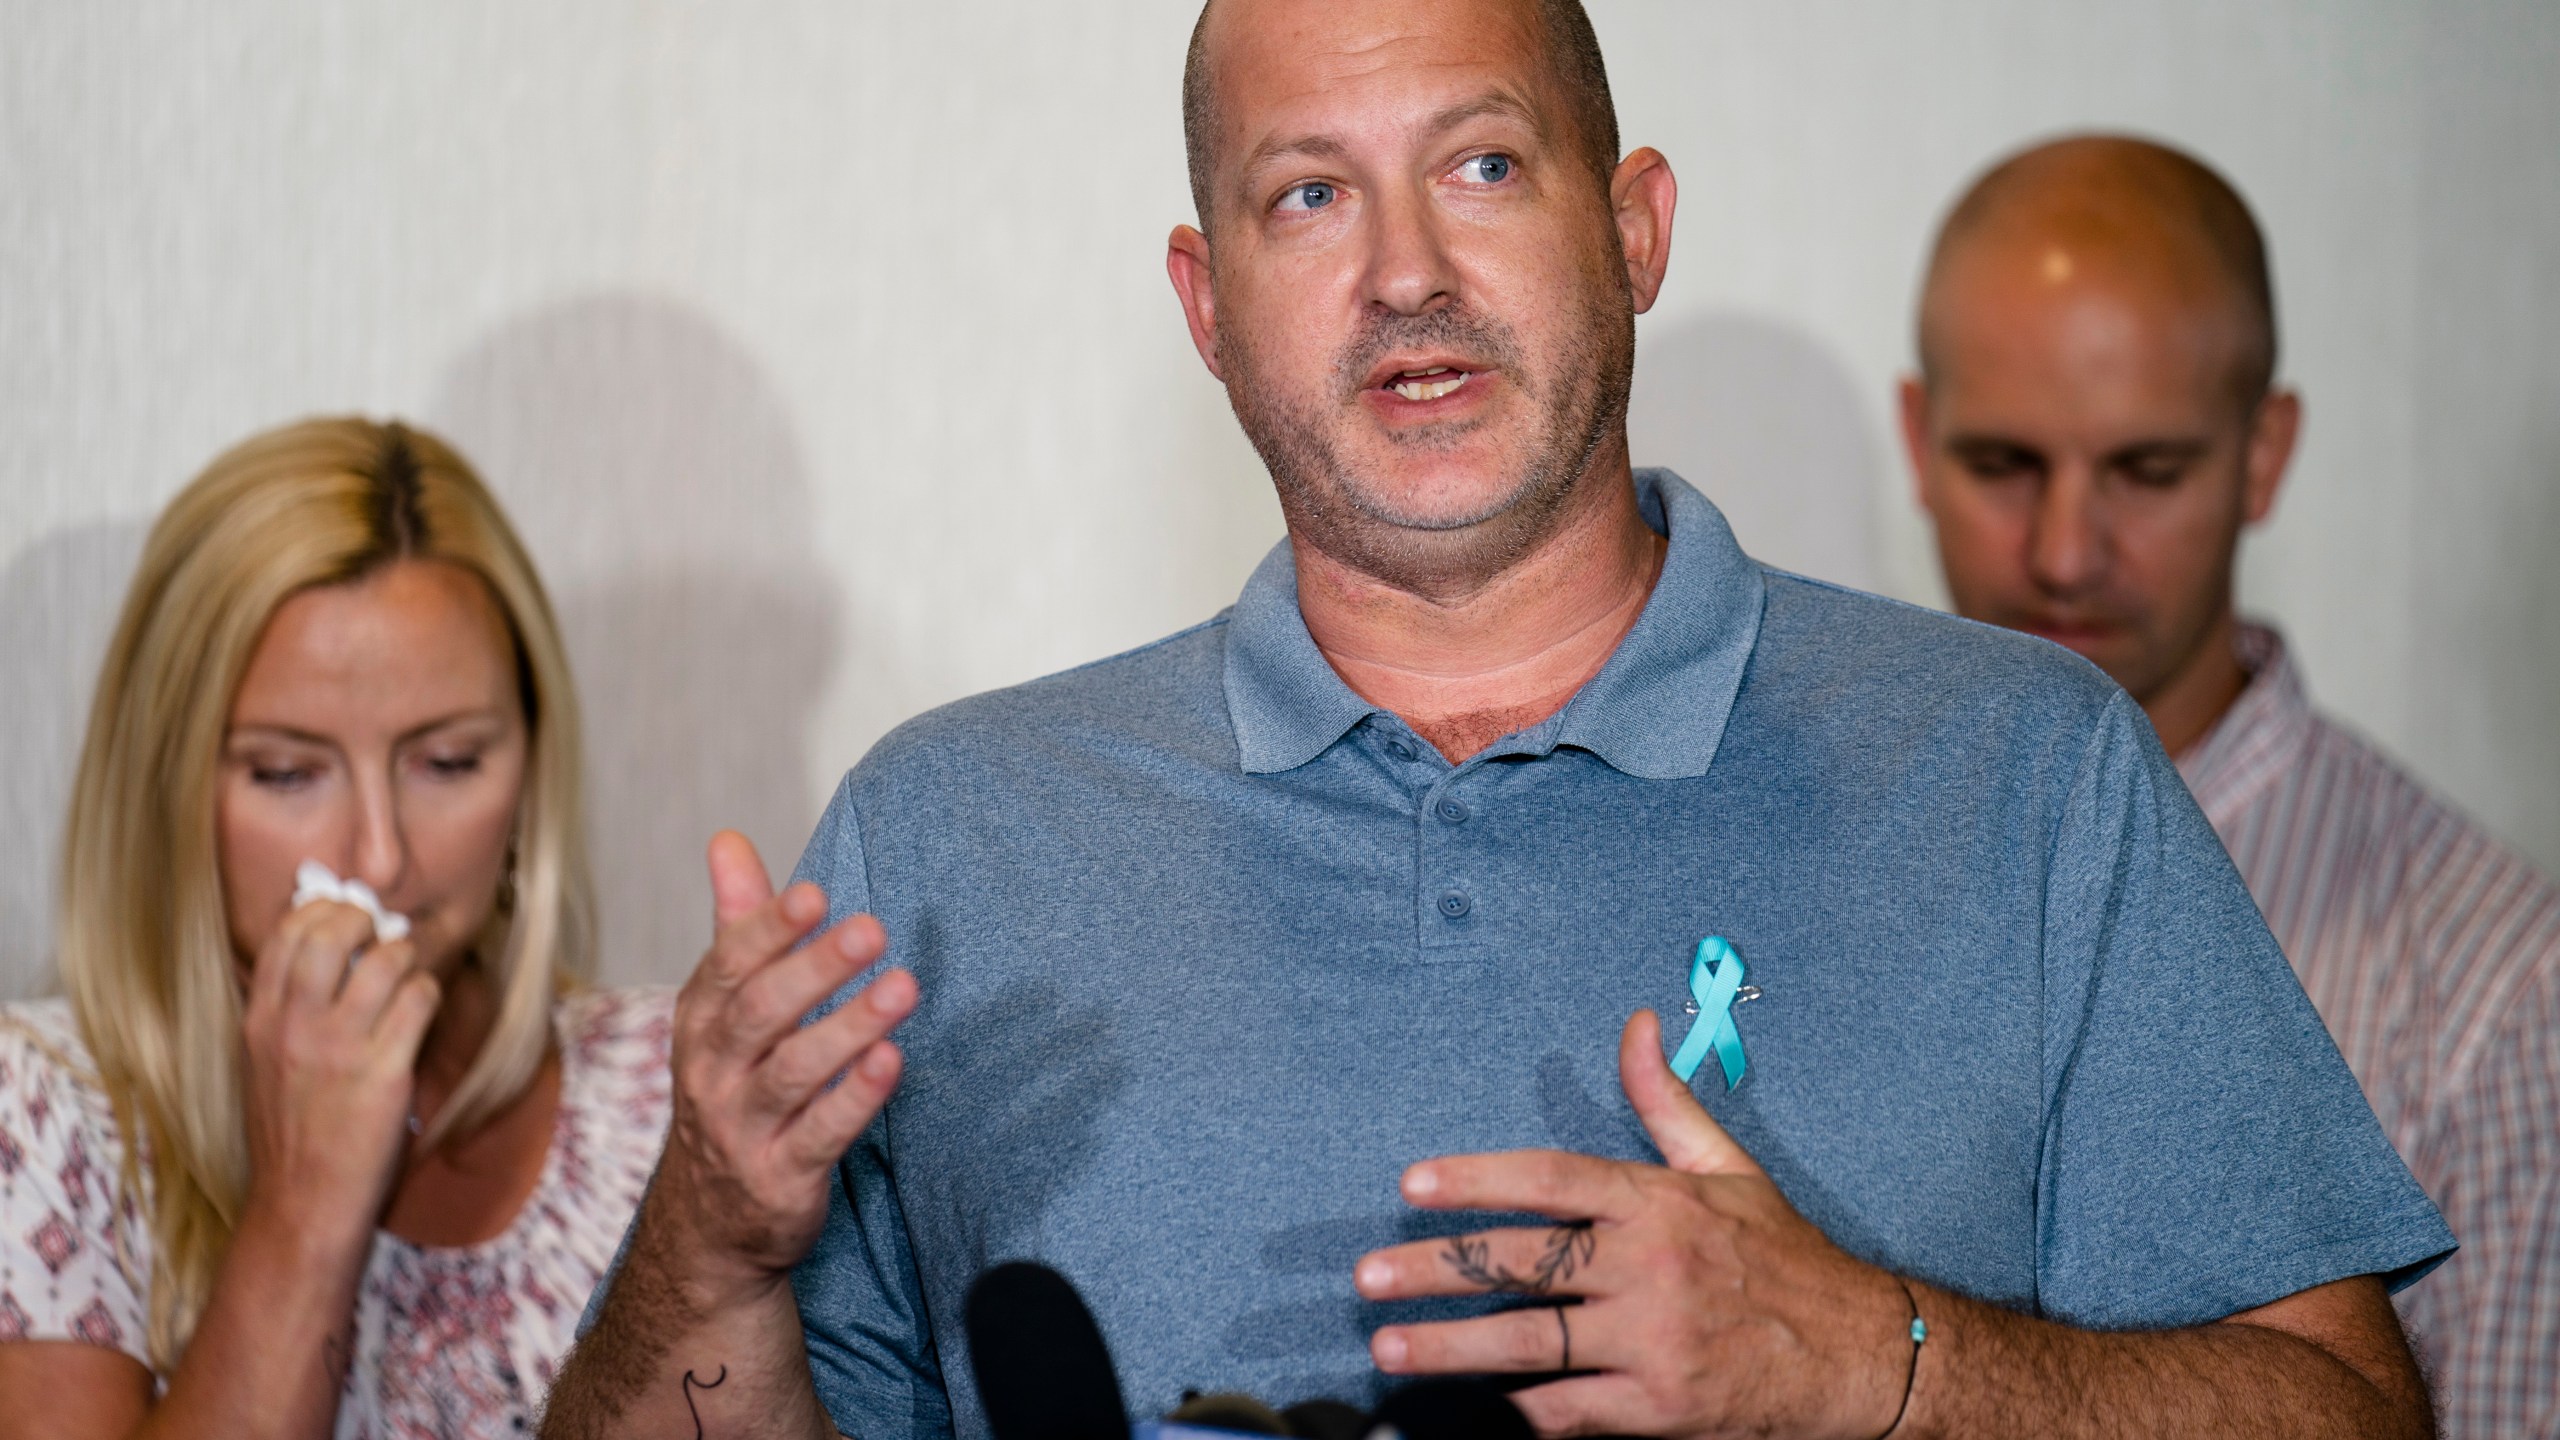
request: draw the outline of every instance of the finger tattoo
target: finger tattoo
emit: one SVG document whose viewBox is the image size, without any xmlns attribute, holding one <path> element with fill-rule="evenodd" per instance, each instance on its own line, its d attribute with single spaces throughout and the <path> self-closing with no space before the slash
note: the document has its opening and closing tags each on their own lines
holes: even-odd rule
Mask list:
<svg viewBox="0 0 2560 1440">
<path fill-rule="evenodd" d="M 1490 1239 L 1480 1236 L 1451 1237 L 1443 1251 L 1443 1259 L 1463 1278 L 1492 1292 L 1543 1296 L 1590 1264 L 1596 1251 L 1596 1234 L 1590 1221 L 1561 1222 L 1550 1230 L 1547 1241 L 1536 1263 L 1524 1274 L 1493 1262 Z"/>
</svg>

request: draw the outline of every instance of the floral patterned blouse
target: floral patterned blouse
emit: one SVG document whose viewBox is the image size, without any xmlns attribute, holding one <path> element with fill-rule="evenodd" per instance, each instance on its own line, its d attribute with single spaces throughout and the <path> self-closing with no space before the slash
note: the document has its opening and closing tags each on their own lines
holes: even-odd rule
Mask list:
<svg viewBox="0 0 2560 1440">
<path fill-rule="evenodd" d="M 661 988 L 574 992 L 554 1010 L 562 1061 L 560 1103 L 553 1136 L 537 1185 L 505 1232 L 483 1243 L 451 1248 L 418 1246 L 388 1233 L 378 1233 L 358 1290 L 355 1357 L 336 1419 L 341 1440 L 401 1440 L 528 1433 L 593 1288 L 611 1260 L 657 1159 L 669 1113 L 668 1058 L 672 993 Z M 0 1340 L 69 1339 L 119 1350 L 144 1363 L 150 1240 L 146 1204 L 122 1182 L 123 1143 L 66 1000 L 48 999 L 0 1006 Z"/>
</svg>

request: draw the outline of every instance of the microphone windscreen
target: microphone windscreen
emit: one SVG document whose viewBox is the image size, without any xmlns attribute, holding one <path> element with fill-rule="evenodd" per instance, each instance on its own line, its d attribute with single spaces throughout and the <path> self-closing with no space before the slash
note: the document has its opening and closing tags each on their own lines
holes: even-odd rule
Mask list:
<svg viewBox="0 0 2560 1440">
<path fill-rule="evenodd" d="M 1241 1394 L 1220 1393 L 1193 1396 L 1164 1418 L 1175 1423 L 1240 1434 L 1288 1437 L 1294 1433 L 1281 1415 L 1263 1402 Z"/>
<path fill-rule="evenodd" d="M 964 1304 L 964 1320 L 979 1397 L 994 1440 L 1128 1440 L 1128 1418 L 1109 1353 L 1095 1320 L 1068 1281 L 1053 1270 L 1030 1262 L 1011 1262 L 988 1269 L 973 1282 Z"/>
<path fill-rule="evenodd" d="M 1452 1377 L 1420 1380 L 1391 1393 L 1374 1415 L 1375 1424 L 1392 1429 L 1403 1440 L 1535 1440 L 1535 1432 L 1517 1406 L 1506 1395 L 1484 1380 Z"/>
<path fill-rule="evenodd" d="M 1373 1422 L 1367 1414 L 1344 1402 L 1328 1399 L 1312 1399 L 1288 1406 L 1281 1413 L 1287 1425 L 1286 1433 L 1298 1440 L 1365 1440 L 1373 1428 Z"/>
</svg>

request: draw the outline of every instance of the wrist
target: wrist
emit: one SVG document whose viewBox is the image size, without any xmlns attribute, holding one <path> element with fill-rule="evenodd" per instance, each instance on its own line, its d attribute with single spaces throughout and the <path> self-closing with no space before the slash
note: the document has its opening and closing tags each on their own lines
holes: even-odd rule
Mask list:
<svg viewBox="0 0 2560 1440">
<path fill-rule="evenodd" d="M 372 1217 L 345 1206 L 331 1206 L 298 1196 L 288 1187 L 280 1191 L 253 1185 L 233 1232 L 232 1249 L 246 1248 L 292 1262 L 326 1267 L 361 1258 L 369 1251 L 376 1230 Z"/>
<path fill-rule="evenodd" d="M 274 1317 L 289 1315 L 322 1328 L 314 1336 L 343 1322 L 367 1261 L 372 1237 L 371 1228 L 324 1227 L 300 1221 L 274 1207 L 245 1206 L 226 1248 L 210 1307 L 272 1325 Z"/>
<path fill-rule="evenodd" d="M 626 1268 L 642 1272 L 643 1287 L 674 1303 L 688 1316 L 704 1319 L 768 1304 L 775 1294 L 789 1292 L 789 1269 L 775 1270 L 740 1253 L 695 1220 L 694 1208 L 655 1184 L 641 1205 Z"/>
<path fill-rule="evenodd" d="M 1900 1361 L 1899 1374 L 1901 1382 L 1897 1404 L 1888 1427 L 1879 1434 L 1878 1440 L 1907 1440 L 1919 1432 L 1918 1395 L 1921 1359 L 1933 1337 L 1921 1298 L 1924 1287 L 1894 1275 L 1902 1304 L 1897 1313 L 1901 1323 L 1896 1333 L 1894 1358 Z"/>
</svg>

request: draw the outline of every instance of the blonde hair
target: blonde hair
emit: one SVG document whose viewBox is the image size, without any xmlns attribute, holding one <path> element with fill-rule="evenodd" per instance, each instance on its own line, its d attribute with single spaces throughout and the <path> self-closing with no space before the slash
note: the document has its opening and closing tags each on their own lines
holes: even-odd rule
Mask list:
<svg viewBox="0 0 2560 1440">
<path fill-rule="evenodd" d="M 498 907 L 470 962 L 484 967 L 499 1001 L 493 1030 L 422 1141 L 430 1148 L 486 1119 L 522 1093 L 546 1056 L 554 996 L 591 967 L 594 927 L 581 817 L 579 718 L 559 629 L 530 559 L 492 496 L 457 453 L 435 437 L 400 425 L 349 418 L 309 420 L 257 435 L 219 457 L 164 510 L 146 543 L 94 695 L 65 834 L 57 953 L 69 999 L 125 1136 L 127 1182 L 146 1183 L 152 1251 L 147 1342 L 156 1369 L 173 1369 L 206 1302 L 238 1218 L 248 1180 L 240 1049 L 241 999 L 218 867 L 214 788 L 230 707 L 252 651 L 279 605 L 307 587 L 348 583 L 401 559 L 439 560 L 477 575 L 508 620 L 531 741 L 516 830 L 512 904 Z"/>
</svg>

